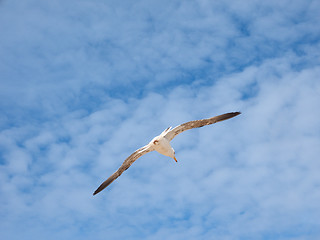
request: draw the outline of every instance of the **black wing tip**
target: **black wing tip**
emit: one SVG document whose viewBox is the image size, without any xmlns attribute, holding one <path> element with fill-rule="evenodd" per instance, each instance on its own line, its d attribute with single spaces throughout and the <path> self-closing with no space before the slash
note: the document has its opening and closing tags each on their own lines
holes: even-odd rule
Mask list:
<svg viewBox="0 0 320 240">
<path fill-rule="evenodd" d="M 216 120 L 215 122 L 219 122 L 222 121 L 232 118 L 242 113 L 240 112 L 230 112 L 228 113 L 227 113 L 214 117 Z"/>
<path fill-rule="evenodd" d="M 100 192 L 101 190 L 99 188 L 94 191 L 93 196 Z"/>
<path fill-rule="evenodd" d="M 98 193 L 100 192 L 97 190 L 93 193 L 93 196 L 97 194 Z"/>
<path fill-rule="evenodd" d="M 102 183 L 101 186 L 98 187 L 93 194 L 93 196 L 100 192 L 107 187 L 105 185 L 104 187 Z"/>
<path fill-rule="evenodd" d="M 116 178 L 112 177 L 115 175 L 113 175 L 111 176 L 97 188 L 93 194 L 93 196 L 100 192 L 110 185 Z"/>
<path fill-rule="evenodd" d="M 242 113 L 240 112 L 236 111 L 238 112 L 231 112 L 220 115 L 221 117 L 225 117 L 226 119 L 234 117 Z"/>
<path fill-rule="evenodd" d="M 100 186 L 98 189 L 97 188 L 93 194 L 93 196 L 97 194 L 106 188 L 108 186 Z"/>
</svg>

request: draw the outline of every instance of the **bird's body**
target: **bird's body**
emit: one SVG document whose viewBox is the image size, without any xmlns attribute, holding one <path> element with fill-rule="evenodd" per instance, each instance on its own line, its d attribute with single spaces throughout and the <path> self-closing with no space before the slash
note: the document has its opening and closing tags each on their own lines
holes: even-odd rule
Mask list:
<svg viewBox="0 0 320 240">
<path fill-rule="evenodd" d="M 214 117 L 206 119 L 192 121 L 179 125 L 173 129 L 170 127 L 166 129 L 158 136 L 154 138 L 146 145 L 137 150 L 128 157 L 123 163 L 118 170 L 114 173 L 104 182 L 103 182 L 93 194 L 94 195 L 101 191 L 114 181 L 117 178 L 126 170 L 131 166 L 134 161 L 143 155 L 154 150 L 158 152 L 163 155 L 173 158 L 177 162 L 174 149 L 171 147 L 170 142 L 173 138 L 182 132 L 189 129 L 202 127 L 208 125 L 231 118 L 236 116 L 240 114 L 240 112 L 233 112 L 224 114 Z"/>
<path fill-rule="evenodd" d="M 149 146 L 159 153 L 161 154 L 175 159 L 175 152 L 171 145 L 170 146 L 170 142 L 165 136 L 165 134 L 172 128 L 167 128 L 167 129 L 163 131 L 160 135 L 152 139 L 148 145 Z"/>
</svg>

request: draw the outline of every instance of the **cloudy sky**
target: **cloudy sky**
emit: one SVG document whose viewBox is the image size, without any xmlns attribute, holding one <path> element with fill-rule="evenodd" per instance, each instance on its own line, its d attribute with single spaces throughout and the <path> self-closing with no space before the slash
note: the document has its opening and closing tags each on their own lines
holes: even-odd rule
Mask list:
<svg viewBox="0 0 320 240">
<path fill-rule="evenodd" d="M 316 0 L 272 1 L 199 0 L 111 1 L 83 0 L 78 1 L 2 0 L 0 4 L 0 233 L 2 240 L 33 239 L 61 240 L 84 239 L 134 239 L 169 240 L 216 239 L 220 240 L 245 239 L 263 240 L 268 239 L 320 239 L 320 26 L 320 2 Z M 109 187 L 94 197 L 91 193 L 135 150 L 144 145 L 166 128 L 191 120 L 210 117 L 232 111 L 242 111 L 241 115 L 227 121 L 183 133 L 172 141 L 178 162 L 154 152 L 145 155 Z"/>
</svg>

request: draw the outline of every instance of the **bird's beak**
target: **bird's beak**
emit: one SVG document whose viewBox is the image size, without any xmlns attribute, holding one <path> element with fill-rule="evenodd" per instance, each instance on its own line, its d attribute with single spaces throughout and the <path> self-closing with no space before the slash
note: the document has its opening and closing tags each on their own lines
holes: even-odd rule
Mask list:
<svg viewBox="0 0 320 240">
<path fill-rule="evenodd" d="M 177 163 L 177 160 L 175 156 L 174 155 L 174 159 Z"/>
</svg>

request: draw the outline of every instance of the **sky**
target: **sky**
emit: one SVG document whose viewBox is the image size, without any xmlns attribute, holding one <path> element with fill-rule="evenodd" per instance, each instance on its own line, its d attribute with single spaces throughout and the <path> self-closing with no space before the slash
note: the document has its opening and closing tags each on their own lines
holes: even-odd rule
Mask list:
<svg viewBox="0 0 320 240">
<path fill-rule="evenodd" d="M 76 1 L 2 0 L 0 4 L 0 233 L 2 240 L 57 239 L 130 239 L 171 240 L 212 239 L 223 240 L 242 239 L 267 240 L 271 239 L 312 240 L 320 239 L 320 45 L 320 0 L 275 1 L 243 0 L 196 0 L 114 1 L 80 0 Z M 241 115 L 229 120 L 180 134 L 172 142 L 179 163 L 154 151 L 138 159 L 124 174 L 98 195 L 91 196 L 95 189 L 116 170 L 131 153 L 147 143 L 166 128 L 192 120 L 206 118 L 233 111 L 242 111 Z"/>
</svg>

